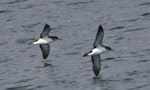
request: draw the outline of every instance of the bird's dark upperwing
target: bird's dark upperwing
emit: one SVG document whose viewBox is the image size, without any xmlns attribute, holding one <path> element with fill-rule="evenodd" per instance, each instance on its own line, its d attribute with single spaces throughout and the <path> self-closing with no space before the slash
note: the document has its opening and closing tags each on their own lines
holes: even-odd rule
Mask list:
<svg viewBox="0 0 150 90">
<path fill-rule="evenodd" d="M 100 24 L 99 27 L 96 37 L 95 41 L 93 46 L 94 48 L 99 46 L 102 45 L 102 42 L 104 34 L 103 28 Z"/>
<path fill-rule="evenodd" d="M 48 56 L 50 51 L 50 47 L 49 44 L 41 44 L 40 47 L 42 51 L 43 57 L 45 60 Z"/>
<path fill-rule="evenodd" d="M 40 35 L 41 39 L 42 38 L 46 36 L 48 36 L 49 33 L 51 28 L 50 27 L 47 23 L 44 27 L 43 31 Z"/>
<path fill-rule="evenodd" d="M 92 62 L 93 64 L 93 71 L 96 76 L 98 76 L 99 73 L 101 68 L 101 60 L 100 55 L 94 55 L 92 56 L 91 57 Z"/>
</svg>

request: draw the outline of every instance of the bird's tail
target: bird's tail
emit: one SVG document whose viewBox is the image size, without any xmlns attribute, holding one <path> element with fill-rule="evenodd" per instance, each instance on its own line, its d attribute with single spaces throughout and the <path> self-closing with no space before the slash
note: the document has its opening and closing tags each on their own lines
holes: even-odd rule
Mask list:
<svg viewBox="0 0 150 90">
<path fill-rule="evenodd" d="M 84 57 L 88 56 L 88 53 L 86 53 L 82 56 Z"/>
<path fill-rule="evenodd" d="M 93 51 L 91 51 L 86 53 L 82 56 L 84 57 L 89 56 L 88 54 L 92 52 Z"/>
<path fill-rule="evenodd" d="M 31 42 L 27 45 L 32 45 L 34 43 L 32 42 Z"/>
</svg>

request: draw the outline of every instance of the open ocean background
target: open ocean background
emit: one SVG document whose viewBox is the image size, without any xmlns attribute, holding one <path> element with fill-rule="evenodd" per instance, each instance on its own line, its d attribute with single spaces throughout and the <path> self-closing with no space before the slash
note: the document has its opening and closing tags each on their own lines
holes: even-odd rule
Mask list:
<svg viewBox="0 0 150 90">
<path fill-rule="evenodd" d="M 150 0 L 0 0 L 0 90 L 150 90 Z M 111 47 L 114 51 L 109 52 L 101 55 L 102 63 L 101 74 L 100 72 L 99 78 L 95 78 L 94 74 L 92 70 L 92 63 L 90 57 L 83 58 L 82 55 L 92 49 L 95 38 L 98 29 L 99 23 L 103 26 L 105 34 L 104 37 L 103 44 Z M 62 41 L 58 41 L 51 44 L 51 52 L 49 56 L 46 61 L 43 60 L 41 51 L 38 45 L 33 46 L 27 45 L 32 41 L 38 38 L 43 29 L 45 24 L 51 25 L 52 29 L 49 35 L 55 35 L 62 39 Z M 46 67 L 42 64 L 45 62 L 49 63 L 50 65 Z"/>
</svg>

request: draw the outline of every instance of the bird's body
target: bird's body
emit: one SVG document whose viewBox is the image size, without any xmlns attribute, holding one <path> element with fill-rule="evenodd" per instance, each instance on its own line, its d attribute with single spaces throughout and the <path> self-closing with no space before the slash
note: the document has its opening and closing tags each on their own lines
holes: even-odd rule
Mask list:
<svg viewBox="0 0 150 90">
<path fill-rule="evenodd" d="M 87 56 L 98 55 L 107 51 L 107 49 L 103 47 L 99 46 L 101 47 L 99 47 L 92 49 L 93 50 L 89 53 L 88 54 Z"/>
<path fill-rule="evenodd" d="M 32 43 L 36 45 L 45 44 L 52 43 L 53 41 L 51 38 L 45 37 L 44 38 L 40 38 L 36 41 Z"/>
<path fill-rule="evenodd" d="M 97 33 L 95 41 L 93 45 L 93 49 L 89 52 L 84 54 L 83 58 L 84 57 L 87 56 L 91 56 L 91 59 L 93 63 L 93 70 L 95 75 L 98 76 L 98 75 L 100 71 L 101 65 L 101 61 L 100 54 L 102 54 L 103 53 L 111 50 L 111 48 L 103 45 L 102 43 L 104 32 L 102 26 L 100 25 Z"/>
<path fill-rule="evenodd" d="M 42 33 L 40 34 L 40 38 L 30 43 L 29 42 L 29 46 L 31 44 L 37 45 L 40 45 L 41 50 L 42 50 L 43 57 L 45 60 L 48 56 L 50 51 L 50 49 L 49 43 L 51 43 L 57 40 L 62 40 L 55 36 L 49 36 L 50 29 L 51 29 L 49 25 L 47 23 L 44 27 L 44 29 Z"/>
</svg>

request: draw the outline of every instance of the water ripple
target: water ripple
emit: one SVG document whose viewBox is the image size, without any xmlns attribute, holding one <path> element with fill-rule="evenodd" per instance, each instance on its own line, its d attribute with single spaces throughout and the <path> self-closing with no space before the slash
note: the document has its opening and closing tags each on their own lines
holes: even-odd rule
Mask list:
<svg viewBox="0 0 150 90">
<path fill-rule="evenodd" d="M 150 3 L 150 2 L 146 2 L 146 3 L 139 4 L 140 6 L 143 5 L 148 5 L 149 7 Z"/>
<path fill-rule="evenodd" d="M 116 58 L 111 57 L 109 58 L 105 58 L 104 60 L 106 61 L 107 60 L 112 60 Z"/>
<path fill-rule="evenodd" d="M 23 25 L 20 27 L 27 28 L 32 28 L 40 24 L 39 22 L 37 23 L 31 24 L 25 25 L 27 26 Z"/>
<path fill-rule="evenodd" d="M 12 12 L 14 11 L 8 10 L 0 10 L 0 14 Z"/>
<path fill-rule="evenodd" d="M 133 88 L 127 89 L 130 90 L 135 90 L 140 89 L 138 90 L 143 90 L 143 88 L 149 86 L 150 84 L 147 84 L 143 85 L 139 85 Z"/>
<path fill-rule="evenodd" d="M 93 2 L 92 0 L 91 1 L 87 1 L 83 2 L 84 1 L 77 2 L 73 2 L 66 4 L 69 5 L 83 5 L 83 4 L 87 5 L 88 3 Z"/>
<path fill-rule="evenodd" d="M 150 13 L 144 13 L 140 16 L 146 16 L 144 17 L 149 16 L 150 16 Z"/>
<path fill-rule="evenodd" d="M 27 82 L 34 80 L 34 79 L 38 77 L 33 77 L 35 78 L 27 79 L 23 79 L 13 83 L 14 84 Z"/>
<path fill-rule="evenodd" d="M 32 90 L 27 88 L 30 86 L 32 85 L 28 85 L 24 86 L 16 86 L 4 89 L 7 90 Z"/>
<path fill-rule="evenodd" d="M 128 72 L 126 73 L 131 76 L 133 75 L 137 75 L 138 73 L 138 71 L 134 70 L 136 71 Z"/>
<path fill-rule="evenodd" d="M 116 41 L 119 40 L 121 40 L 125 38 L 123 37 L 119 37 L 115 39 Z"/>
<path fill-rule="evenodd" d="M 144 51 L 150 51 L 150 49 L 143 49 L 145 50 L 141 50 Z"/>
<path fill-rule="evenodd" d="M 19 8 L 21 9 L 29 9 L 34 7 L 34 5 L 27 5 L 24 7 Z"/>
<path fill-rule="evenodd" d="M 79 52 L 69 52 L 64 55 L 77 55 L 81 53 Z"/>
<path fill-rule="evenodd" d="M 5 4 L 11 4 L 18 3 L 26 1 L 29 1 L 27 0 L 16 0 L 8 2 Z"/>
<path fill-rule="evenodd" d="M 4 63 L 12 60 L 14 59 L 3 59 L 5 60 L 0 60 L 0 63 Z"/>
<path fill-rule="evenodd" d="M 0 43 L 0 46 L 8 44 L 8 42 L 2 42 L 4 43 Z"/>
<path fill-rule="evenodd" d="M 143 63 L 148 62 L 150 61 L 150 60 L 140 60 L 136 62 L 142 63 L 143 61 Z"/>
<path fill-rule="evenodd" d="M 134 80 L 131 78 L 125 78 L 124 81 L 127 82 Z"/>
<path fill-rule="evenodd" d="M 135 28 L 137 29 L 126 30 L 123 32 L 129 32 L 141 30 L 146 28 Z"/>
<path fill-rule="evenodd" d="M 108 30 L 113 30 L 125 28 L 124 26 L 119 26 L 115 27 Z"/>
<path fill-rule="evenodd" d="M 64 3 L 66 1 L 61 1 L 63 0 L 59 1 L 55 1 L 52 3 L 57 4 Z"/>
</svg>

